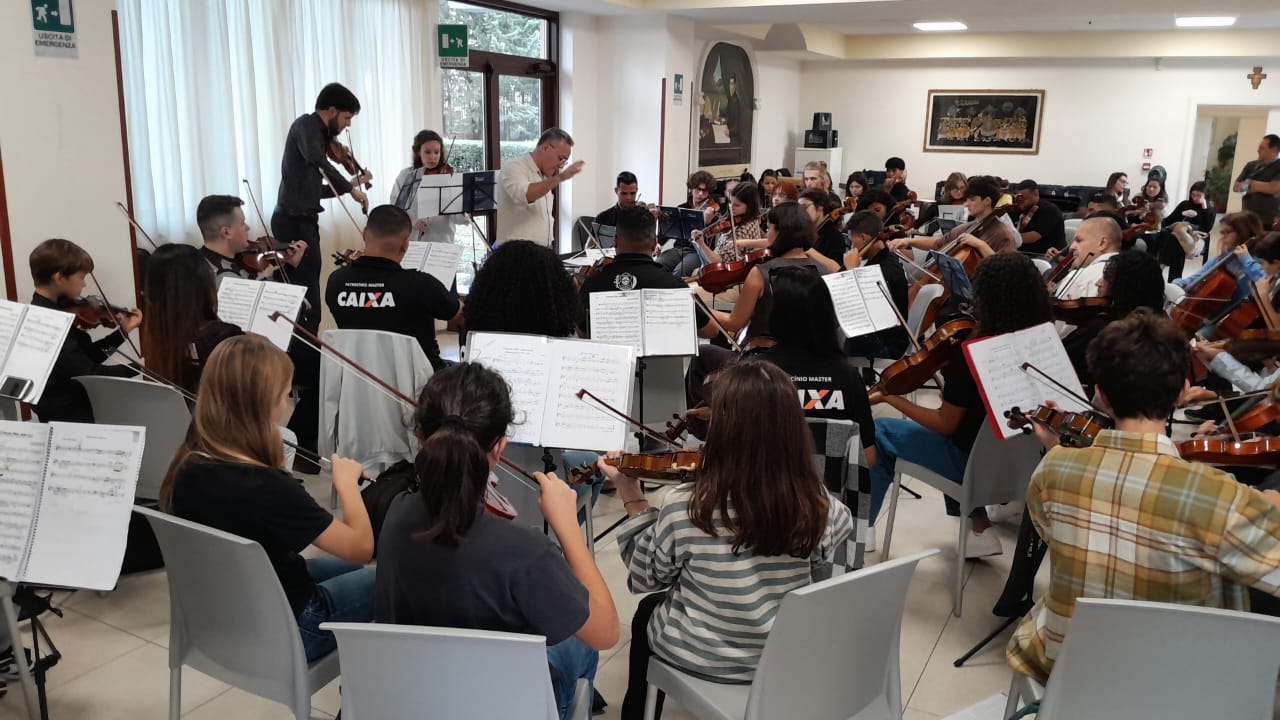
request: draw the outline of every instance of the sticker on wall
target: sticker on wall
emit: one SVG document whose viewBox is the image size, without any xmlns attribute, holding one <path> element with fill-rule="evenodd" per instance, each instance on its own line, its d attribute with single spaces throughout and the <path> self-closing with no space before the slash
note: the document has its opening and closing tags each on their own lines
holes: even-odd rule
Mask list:
<svg viewBox="0 0 1280 720">
<path fill-rule="evenodd" d="M 673 82 L 673 105 L 680 106 L 683 104 L 684 92 L 684 78 L 683 74 L 675 74 Z"/>
<path fill-rule="evenodd" d="M 78 58 L 78 45 L 74 22 L 73 0 L 31 0 L 34 52 L 35 56 L 65 57 Z"/>
</svg>

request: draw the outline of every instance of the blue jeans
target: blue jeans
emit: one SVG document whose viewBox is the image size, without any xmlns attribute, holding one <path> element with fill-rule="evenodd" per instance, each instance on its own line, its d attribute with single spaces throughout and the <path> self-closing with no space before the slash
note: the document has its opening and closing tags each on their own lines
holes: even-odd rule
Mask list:
<svg viewBox="0 0 1280 720">
<path fill-rule="evenodd" d="M 909 419 L 876 419 L 876 462 L 870 472 L 872 498 L 869 517 L 875 522 L 894 477 L 897 459 L 901 458 L 920 465 L 958 483 L 963 481 L 968 455 L 957 447 L 950 438 L 929 430 Z M 944 496 L 948 515 L 959 517 L 959 502 Z M 976 508 L 970 517 L 985 517 L 985 508 Z"/>
<path fill-rule="evenodd" d="M 306 559 L 308 573 L 316 583 L 316 591 L 297 620 L 308 663 L 313 662 L 336 649 L 336 640 L 332 633 L 318 629 L 321 623 L 330 621 L 345 622 L 371 622 L 373 618 L 373 599 L 375 568 L 357 565 L 332 557 Z"/>
<path fill-rule="evenodd" d="M 553 687 L 561 719 L 566 720 L 569 708 L 574 700 L 575 685 L 579 679 L 587 679 L 593 681 L 596 673 L 599 657 L 598 651 L 591 649 L 575 637 L 571 637 L 557 644 L 548 646 L 547 653 Z"/>
</svg>

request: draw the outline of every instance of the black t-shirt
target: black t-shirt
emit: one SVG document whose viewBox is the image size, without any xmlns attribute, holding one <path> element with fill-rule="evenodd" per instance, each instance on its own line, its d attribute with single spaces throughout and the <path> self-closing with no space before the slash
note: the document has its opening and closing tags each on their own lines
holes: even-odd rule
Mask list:
<svg viewBox="0 0 1280 720">
<path fill-rule="evenodd" d="M 858 372 L 842 355 L 834 353 L 824 356 L 813 355 L 799 348 L 779 345 L 761 353 L 762 357 L 787 372 L 796 386 L 806 417 L 829 419 L 846 419 L 858 424 L 863 448 L 874 446 L 875 426 L 865 387 Z"/>
<path fill-rule="evenodd" d="M 1189 200 L 1183 200 L 1162 220 L 1161 227 L 1166 228 L 1178 222 L 1187 222 L 1192 225 L 1195 230 L 1206 233 L 1212 230 L 1216 216 L 1213 208 L 1202 206 Z M 1188 217 L 1182 214 L 1188 210 L 1194 211 L 1195 215 Z"/>
<path fill-rule="evenodd" d="M 1041 235 L 1037 241 L 1029 243 L 1025 242 L 1019 247 L 1019 252 L 1042 255 L 1050 248 L 1061 250 L 1066 247 L 1064 217 L 1060 209 L 1051 202 L 1042 201 L 1037 206 L 1024 227 L 1018 228 L 1024 233 L 1037 232 Z"/>
<path fill-rule="evenodd" d="M 836 222 L 829 221 L 824 223 L 818 232 L 814 248 L 823 255 L 843 267 L 843 256 L 847 249 L 846 237 L 840 230 Z"/>
<path fill-rule="evenodd" d="M 447 320 L 458 314 L 459 299 L 430 274 L 402 268 L 397 262 L 385 258 L 365 256 L 333 272 L 326 287 L 326 302 L 339 328 L 379 330 L 415 337 L 435 370 L 443 368 L 435 332 L 434 319 Z"/>
<path fill-rule="evenodd" d="M 898 182 L 888 192 L 894 201 L 898 203 L 906 201 L 910 192 L 908 186 L 902 182 Z"/>
<path fill-rule="evenodd" d="M 1272 222 L 1280 213 L 1280 194 L 1256 192 L 1250 187 L 1248 192 L 1244 196 L 1242 201 L 1244 210 L 1252 212 L 1260 218 L 1265 229 L 1269 229 Z M 1259 182 L 1273 182 L 1280 179 L 1280 158 L 1264 165 L 1259 161 L 1250 161 L 1237 178 L 1237 182 L 1244 180 L 1249 180 Z"/>
<path fill-rule="evenodd" d="M 585 331 L 589 329 L 589 297 L 592 292 L 650 289 L 675 289 L 688 288 L 687 284 L 657 263 L 652 257 L 641 253 L 619 253 L 613 262 L 603 267 L 584 281 L 579 293 L 581 304 L 579 327 Z M 710 321 L 700 308 L 695 308 L 695 322 L 700 329 Z"/>
<path fill-rule="evenodd" d="M 617 223 L 618 205 L 616 204 L 598 213 L 595 217 L 595 222 L 603 226 L 616 227 Z"/>
<path fill-rule="evenodd" d="M 96 375 L 132 378 L 138 373 L 125 364 L 106 365 L 106 361 L 125 340 L 119 329 L 96 341 L 85 331 L 78 328 L 73 324 L 66 337 L 51 371 L 42 396 L 34 408 L 41 422 L 60 421 L 94 423 L 90 400 L 82 385 L 73 379 L 81 376 Z M 33 294 L 31 305 L 47 309 L 59 309 L 56 303 L 38 294 Z"/>
<path fill-rule="evenodd" d="M 966 453 L 970 453 L 977 436 L 987 416 L 985 407 L 968 366 L 963 357 L 958 356 L 943 368 L 941 372 L 944 384 L 942 392 L 942 400 L 965 411 L 961 422 L 954 434 L 950 438 L 957 447 Z"/>
<path fill-rule="evenodd" d="M 259 466 L 210 460 L 200 461 L 192 459 L 183 464 L 176 474 L 172 498 L 173 515 L 257 542 L 262 546 L 280 581 L 295 616 L 301 613 L 314 593 L 315 585 L 307 570 L 305 561 L 299 554 L 332 524 L 333 516 L 313 499 L 296 479 L 284 470 Z"/>
<path fill-rule="evenodd" d="M 419 494 L 409 492 L 396 498 L 387 513 L 378 542 L 378 564 L 375 583 L 374 622 L 536 634 L 546 636 L 548 646 L 572 637 L 586 622 L 590 613 L 588 591 L 575 577 L 559 550 L 548 537 L 530 528 L 478 511 L 476 522 L 456 549 L 413 537 L 429 529 L 428 519 Z"/>
</svg>

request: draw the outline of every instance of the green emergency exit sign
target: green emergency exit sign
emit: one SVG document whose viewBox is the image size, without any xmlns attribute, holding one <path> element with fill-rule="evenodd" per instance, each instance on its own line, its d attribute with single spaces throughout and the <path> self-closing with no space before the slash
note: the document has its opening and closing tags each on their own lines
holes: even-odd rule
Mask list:
<svg viewBox="0 0 1280 720">
<path fill-rule="evenodd" d="M 441 68 L 464 68 L 468 66 L 469 58 L 469 52 L 468 29 L 466 25 L 439 25 L 437 33 L 438 43 L 438 54 Z"/>
</svg>

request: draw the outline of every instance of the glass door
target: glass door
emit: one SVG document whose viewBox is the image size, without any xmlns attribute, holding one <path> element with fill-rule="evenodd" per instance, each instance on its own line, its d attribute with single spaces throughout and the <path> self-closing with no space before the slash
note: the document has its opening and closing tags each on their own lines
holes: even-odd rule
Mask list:
<svg viewBox="0 0 1280 720">
<path fill-rule="evenodd" d="M 449 162 L 457 173 L 481 171 L 489 167 L 486 134 L 485 91 L 486 83 L 485 73 L 458 69 L 447 69 L 442 71 L 443 97 L 443 135 Z M 486 239 L 492 226 L 491 216 L 476 217 L 479 228 L 469 222 L 455 227 L 455 242 L 464 248 L 457 276 L 458 291 L 464 294 L 468 292 L 477 266 L 486 255 Z"/>
</svg>

